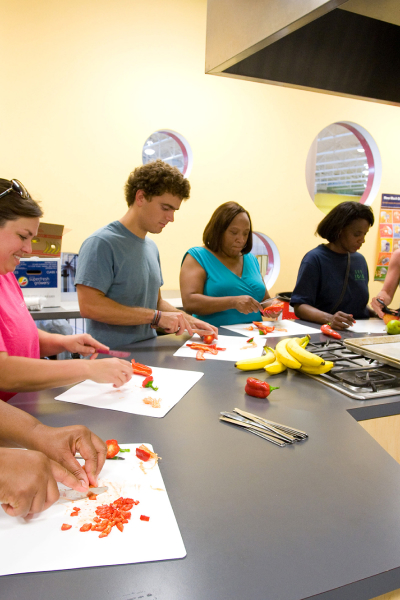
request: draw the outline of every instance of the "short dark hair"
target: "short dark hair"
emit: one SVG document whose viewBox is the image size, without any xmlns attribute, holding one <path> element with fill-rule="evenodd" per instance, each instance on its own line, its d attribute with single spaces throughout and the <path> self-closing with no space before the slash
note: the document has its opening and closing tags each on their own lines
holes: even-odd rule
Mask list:
<svg viewBox="0 0 400 600">
<path fill-rule="evenodd" d="M 146 200 L 150 200 L 155 196 L 160 196 L 165 193 L 169 193 L 180 198 L 182 200 L 188 199 L 190 195 L 190 183 L 177 168 L 170 165 L 159 159 L 136 168 L 129 176 L 124 188 L 126 201 L 129 207 L 133 204 L 138 190 L 143 190 Z"/>
<path fill-rule="evenodd" d="M 14 221 L 20 218 L 35 218 L 43 216 L 43 211 L 37 202 L 31 198 L 24 198 L 16 191 L 12 190 L 0 199 L 0 227 L 3 227 L 7 221 Z M 0 194 L 12 187 L 12 183 L 10 180 L 0 179 Z"/>
<path fill-rule="evenodd" d="M 365 205 L 355 201 L 347 201 L 339 204 L 330 211 L 319 224 L 315 233 L 316 234 L 332 243 L 338 240 L 341 231 L 353 221 L 359 219 L 364 219 L 372 226 L 374 223 L 374 215 L 371 207 Z"/>
<path fill-rule="evenodd" d="M 242 251 L 242 254 L 246 254 L 250 252 L 252 248 L 252 225 L 250 215 L 247 210 L 237 203 L 232 201 L 230 201 L 219 206 L 214 212 L 204 230 L 203 235 L 203 242 L 206 248 L 214 252 L 218 252 L 221 248 L 223 235 L 235 217 L 241 213 L 245 213 L 248 217 L 250 225 L 250 229 L 246 244 Z"/>
</svg>

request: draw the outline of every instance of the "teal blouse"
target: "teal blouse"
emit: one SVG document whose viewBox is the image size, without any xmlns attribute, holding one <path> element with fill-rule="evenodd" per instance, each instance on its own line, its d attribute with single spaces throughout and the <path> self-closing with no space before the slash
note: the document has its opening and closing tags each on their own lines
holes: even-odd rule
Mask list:
<svg viewBox="0 0 400 600">
<path fill-rule="evenodd" d="M 255 256 L 250 253 L 243 255 L 243 267 L 242 276 L 240 277 L 227 268 L 223 263 L 206 248 L 198 247 L 193 247 L 186 252 L 184 259 L 188 253 L 199 263 L 206 273 L 206 279 L 203 292 L 204 296 L 217 297 L 248 295 L 260 302 L 264 299 L 266 288 L 260 272 L 259 264 Z M 251 322 L 261 320 L 261 312 L 256 312 L 245 315 L 234 309 L 227 310 L 207 315 L 192 315 L 216 326 Z"/>
</svg>

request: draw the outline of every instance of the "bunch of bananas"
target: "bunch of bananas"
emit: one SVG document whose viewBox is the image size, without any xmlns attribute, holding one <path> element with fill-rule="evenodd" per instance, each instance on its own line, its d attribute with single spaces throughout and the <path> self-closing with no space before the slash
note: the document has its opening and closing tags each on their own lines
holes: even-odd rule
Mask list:
<svg viewBox="0 0 400 600">
<path fill-rule="evenodd" d="M 334 362 L 325 361 L 319 356 L 310 352 L 305 349 L 310 339 L 308 335 L 303 338 L 292 338 L 281 340 L 276 346 L 275 351 L 269 347 L 265 347 L 265 354 L 260 357 L 241 360 L 235 363 L 236 368 L 246 371 L 263 369 L 269 374 L 277 374 L 286 371 L 288 367 L 303 372 L 316 375 L 326 373 L 334 366 Z"/>
</svg>

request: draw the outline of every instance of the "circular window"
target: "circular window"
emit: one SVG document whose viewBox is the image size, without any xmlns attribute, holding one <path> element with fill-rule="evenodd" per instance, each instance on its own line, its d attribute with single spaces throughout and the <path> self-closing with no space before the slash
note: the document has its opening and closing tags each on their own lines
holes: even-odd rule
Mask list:
<svg viewBox="0 0 400 600">
<path fill-rule="evenodd" d="M 192 152 L 188 143 L 184 137 L 178 133 L 170 130 L 160 130 L 153 133 L 146 141 L 142 150 L 142 163 L 146 164 L 155 160 L 160 159 L 169 164 L 178 168 L 181 173 L 187 177 L 189 176 L 192 166 Z"/>
<path fill-rule="evenodd" d="M 371 135 L 359 125 L 348 122 L 338 122 L 330 125 L 322 130 L 315 139 L 309 151 L 306 166 L 306 180 L 309 193 L 316 206 L 326 214 L 339 203 L 350 200 L 357 201 L 367 205 L 371 204 L 375 198 L 379 188 L 381 176 L 381 162 L 379 150 Z"/>
<path fill-rule="evenodd" d="M 277 248 L 274 242 L 269 237 L 262 233 L 253 231 L 253 243 L 251 252 L 258 260 L 261 273 L 267 288 L 272 288 L 279 274 L 280 268 L 280 256 Z"/>
</svg>

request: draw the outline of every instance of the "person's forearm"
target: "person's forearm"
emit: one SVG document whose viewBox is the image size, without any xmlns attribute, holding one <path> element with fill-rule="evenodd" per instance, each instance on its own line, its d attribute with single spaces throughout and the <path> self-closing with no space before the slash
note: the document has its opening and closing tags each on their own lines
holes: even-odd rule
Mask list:
<svg viewBox="0 0 400 600">
<path fill-rule="evenodd" d="M 392 302 L 393 296 L 395 294 L 391 294 L 383 288 L 382 289 L 377 295 L 377 298 L 381 299 L 387 307 Z"/>
<path fill-rule="evenodd" d="M 55 361 L 43 360 L 21 357 L 9 356 L 5 353 L 1 353 L 0 358 L 0 389 L 7 392 L 14 392 L 35 391 L 72 384 L 87 379 L 89 375 L 90 361 L 82 360 Z"/>
<path fill-rule="evenodd" d="M 66 336 L 59 334 L 53 334 L 46 332 L 42 330 L 38 330 L 39 335 L 40 353 L 41 357 L 57 355 L 65 351 L 64 340 Z"/>
<path fill-rule="evenodd" d="M 42 425 L 38 420 L 26 412 L 21 410 L 0 400 L 0 445 L 3 446 L 13 447 L 18 446 L 30 449 L 34 449 L 34 440 L 36 427 Z"/>
<path fill-rule="evenodd" d="M 227 310 L 236 308 L 235 304 L 236 296 L 216 297 L 212 297 L 201 294 L 192 294 L 187 298 L 185 299 L 184 306 L 188 312 L 200 315 L 207 315 Z"/>
<path fill-rule="evenodd" d="M 151 324 L 154 317 L 154 309 L 138 307 L 131 307 L 120 304 L 102 295 L 98 295 L 95 302 L 91 303 L 80 302 L 80 310 L 82 318 L 87 318 L 112 325 L 132 325 Z"/>
<path fill-rule="evenodd" d="M 294 306 L 295 315 L 300 319 L 305 320 L 312 322 L 323 324 L 330 322 L 334 315 L 324 312 L 314 307 L 304 304 Z"/>
</svg>

